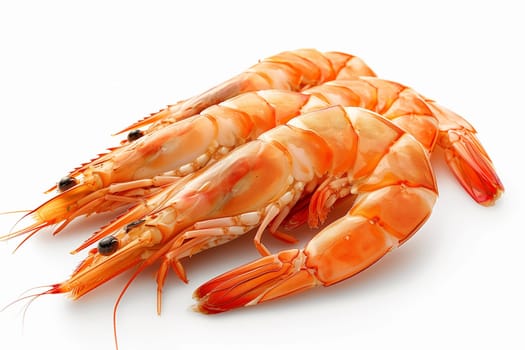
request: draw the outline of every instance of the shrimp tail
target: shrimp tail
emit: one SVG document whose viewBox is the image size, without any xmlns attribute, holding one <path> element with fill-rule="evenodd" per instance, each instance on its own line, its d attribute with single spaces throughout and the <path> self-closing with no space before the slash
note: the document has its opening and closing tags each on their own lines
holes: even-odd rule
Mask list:
<svg viewBox="0 0 525 350">
<path fill-rule="evenodd" d="M 302 266 L 301 262 L 304 258 L 304 254 L 299 249 L 292 249 L 274 255 L 270 255 L 216 277 L 198 288 L 194 293 L 194 297 L 199 303 L 194 307 L 196 311 L 208 314 L 218 313 L 241 307 L 259 303 L 312 288 L 319 284 L 315 276 Z"/>
<path fill-rule="evenodd" d="M 456 178 L 473 199 L 480 204 L 486 206 L 492 206 L 504 191 L 504 187 L 489 156 L 476 136 L 476 132 L 474 128 L 462 118 L 453 112 L 433 102 L 429 104 L 435 115 L 440 121 L 441 128 L 438 140 L 439 146 L 443 149 L 446 162 Z"/>
<path fill-rule="evenodd" d="M 472 198 L 482 205 L 487 206 L 493 205 L 500 196 L 504 190 L 503 184 L 496 173 L 493 164 L 475 135 L 464 130 L 450 130 L 447 134 L 447 142 L 450 146 L 444 150 L 447 163 L 458 180 Z"/>
</svg>

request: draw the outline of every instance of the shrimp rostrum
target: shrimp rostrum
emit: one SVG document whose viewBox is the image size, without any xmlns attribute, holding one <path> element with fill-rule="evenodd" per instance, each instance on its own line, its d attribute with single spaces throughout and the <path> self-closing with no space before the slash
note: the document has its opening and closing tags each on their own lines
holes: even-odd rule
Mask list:
<svg viewBox="0 0 525 350">
<path fill-rule="evenodd" d="M 428 219 L 437 196 L 436 183 L 430 163 L 428 150 L 411 135 L 376 113 L 363 109 L 332 106 L 296 117 L 234 150 L 218 162 L 203 170 L 179 189 L 154 212 L 102 239 L 67 281 L 55 285 L 44 294 L 69 293 L 74 298 L 78 298 L 120 273 L 138 265 L 132 278 L 156 261 L 161 261 L 157 275 L 159 312 L 162 287 L 170 266 L 185 280 L 180 259 L 227 242 L 257 227 L 254 242 L 264 258 L 219 277 L 200 287 L 195 294 L 199 301 L 198 310 L 210 313 L 226 311 L 233 308 L 265 301 L 320 285 L 328 286 L 356 274 L 408 239 Z M 337 199 L 352 195 L 357 196 L 347 214 L 321 231 L 302 249 L 294 249 L 271 255 L 261 240 L 264 229 L 275 231 L 297 201 L 306 195 L 310 196 L 311 215 L 318 215 L 321 220 Z"/>
</svg>

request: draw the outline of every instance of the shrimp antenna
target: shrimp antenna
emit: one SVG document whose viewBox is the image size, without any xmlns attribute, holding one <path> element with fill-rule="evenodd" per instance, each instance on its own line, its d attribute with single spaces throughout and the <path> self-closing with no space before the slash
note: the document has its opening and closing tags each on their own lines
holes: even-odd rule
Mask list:
<svg viewBox="0 0 525 350">
<path fill-rule="evenodd" d="M 22 293 L 18 298 L 11 302 L 6 305 L 0 309 L 0 312 L 3 312 L 12 306 L 24 300 L 28 300 L 23 309 L 22 316 L 22 327 L 24 327 L 26 315 L 27 311 L 33 302 L 39 297 L 44 295 L 55 294 L 58 286 L 58 284 L 54 284 L 50 285 L 46 285 L 34 287 L 27 290 Z M 41 288 L 50 288 L 43 292 L 27 295 L 23 295 L 30 291 Z"/>
</svg>

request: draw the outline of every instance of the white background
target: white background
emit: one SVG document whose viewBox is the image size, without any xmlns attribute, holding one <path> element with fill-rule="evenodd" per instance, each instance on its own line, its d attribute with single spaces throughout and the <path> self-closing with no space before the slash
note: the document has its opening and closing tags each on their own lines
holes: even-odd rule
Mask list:
<svg viewBox="0 0 525 350">
<path fill-rule="evenodd" d="M 224 1 L 150 2 L 145 5 L 104 1 L 73 5 L 66 1 L 3 1 L 0 5 L 0 111 L 2 126 L 0 141 L 1 162 L 0 211 L 33 208 L 47 198 L 41 193 L 74 167 L 119 141 L 108 135 L 167 104 L 194 95 L 254 64 L 257 60 L 284 50 L 306 47 L 352 53 L 361 57 L 382 77 L 404 83 L 461 114 L 476 126 L 481 140 L 492 157 L 507 190 L 495 207 L 483 208 L 470 200 L 437 158 L 436 169 L 441 196 L 429 221 L 409 242 L 357 277 L 332 287 L 217 316 L 205 316 L 191 311 L 193 290 L 211 277 L 257 257 L 250 236 L 186 261 L 190 284 L 185 286 L 170 274 L 165 292 L 163 315 L 155 314 L 155 286 L 153 269 L 140 276 L 125 296 L 118 312 L 118 331 L 121 349 L 181 349 L 184 345 L 209 346 L 218 349 L 286 349 L 309 345 L 356 349 L 525 348 L 523 334 L 525 308 L 523 278 L 524 217 L 523 150 L 524 91 L 523 16 L 517 2 L 401 1 Z M 23 302 L 0 313 L 0 348 L 39 349 L 113 349 L 112 307 L 129 274 L 106 284 L 75 303 L 62 295 L 41 297 L 30 306 L 22 323 Z M 77 223 L 55 238 L 46 230 L 11 255 L 19 240 L 0 244 L 0 305 L 4 306 L 30 287 L 63 281 L 84 255 L 72 256 L 66 253 L 104 222 L 101 218 Z M 0 233 L 7 233 L 19 215 L 0 215 Z M 285 247 L 267 236 L 268 245 L 275 250 Z"/>
</svg>

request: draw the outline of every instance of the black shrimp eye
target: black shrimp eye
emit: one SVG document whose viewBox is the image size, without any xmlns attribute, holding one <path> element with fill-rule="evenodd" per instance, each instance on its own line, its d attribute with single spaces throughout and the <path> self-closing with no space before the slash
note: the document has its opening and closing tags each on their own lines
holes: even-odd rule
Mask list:
<svg viewBox="0 0 525 350">
<path fill-rule="evenodd" d="M 64 176 L 66 177 L 61 178 L 58 183 L 58 190 L 61 192 L 63 192 L 73 187 L 78 183 L 77 179 L 74 178 L 69 176 Z"/>
<path fill-rule="evenodd" d="M 102 255 L 107 256 L 113 254 L 117 250 L 119 246 L 119 242 L 118 239 L 113 236 L 107 236 L 99 241 L 98 246 L 98 252 Z"/>
<path fill-rule="evenodd" d="M 130 223 L 126 226 L 125 231 L 127 233 L 134 228 L 138 226 L 144 222 L 146 221 L 143 219 L 139 220 L 137 220 Z"/>
<path fill-rule="evenodd" d="M 130 131 L 127 136 L 127 140 L 130 142 L 132 142 L 144 136 L 144 133 L 139 129 L 131 131 Z"/>
</svg>

